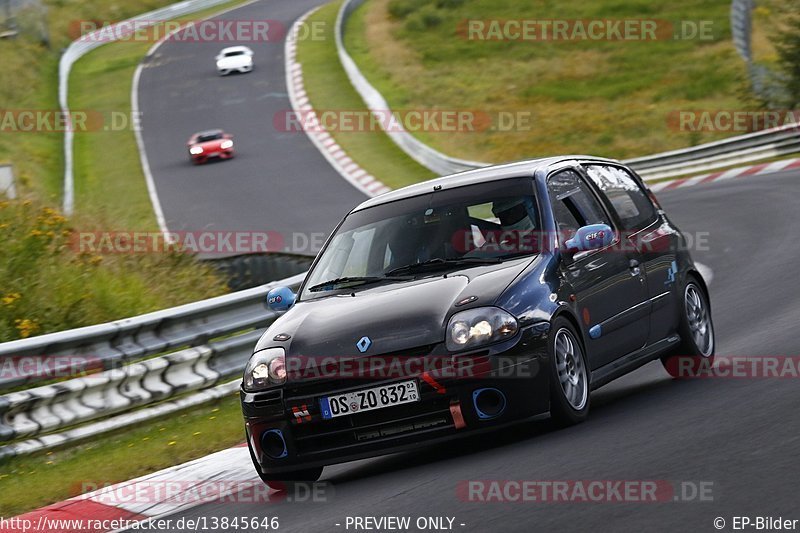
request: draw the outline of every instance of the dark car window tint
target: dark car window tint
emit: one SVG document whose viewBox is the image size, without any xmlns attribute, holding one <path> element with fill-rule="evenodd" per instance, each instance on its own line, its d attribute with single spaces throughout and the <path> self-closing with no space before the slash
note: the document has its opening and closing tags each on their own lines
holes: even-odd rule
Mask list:
<svg viewBox="0 0 800 533">
<path fill-rule="evenodd" d="M 581 227 L 590 224 L 602 223 L 610 225 L 610 222 L 602 207 L 590 190 L 588 186 L 575 171 L 565 170 L 551 177 L 548 182 L 548 189 L 555 218 L 559 231 L 565 231 L 569 236 Z"/>
<path fill-rule="evenodd" d="M 588 176 L 608 198 L 621 221 L 624 229 L 631 230 L 640 230 L 655 221 L 657 215 L 654 207 L 645 192 L 628 172 L 618 167 L 603 165 L 586 165 Z"/>
<path fill-rule="evenodd" d="M 206 142 L 216 140 L 218 140 L 222 138 L 222 133 L 212 133 L 208 134 L 203 134 L 198 136 L 197 141 L 200 142 Z"/>
</svg>

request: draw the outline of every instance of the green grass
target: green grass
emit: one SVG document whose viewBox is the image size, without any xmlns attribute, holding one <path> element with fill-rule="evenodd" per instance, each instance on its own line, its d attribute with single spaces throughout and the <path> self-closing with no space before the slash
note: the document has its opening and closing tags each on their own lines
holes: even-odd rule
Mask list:
<svg viewBox="0 0 800 533">
<path fill-rule="evenodd" d="M 298 61 L 302 64 L 305 87 L 313 107 L 320 111 L 362 111 L 366 109 L 364 103 L 352 87 L 339 62 L 332 32 L 340 2 L 334 2 L 323 7 L 308 20 L 309 25 L 320 23 L 325 25 L 324 39 L 318 40 L 309 39 L 298 42 Z M 390 187 L 395 188 L 432 177 L 433 173 L 412 160 L 389 139 L 383 131 L 367 132 L 346 132 L 336 131 L 331 133 L 338 143 L 352 159 L 368 172 L 372 174 Z"/>
<path fill-rule="evenodd" d="M 245 440 L 238 394 L 233 396 L 162 419 L 141 424 L 134 428 L 116 432 L 73 447 L 14 458 L 0 464 L 0 507 L 3 517 L 7 518 L 78 495 L 82 487 L 103 486 L 121 482 L 233 446 Z"/>
<path fill-rule="evenodd" d="M 58 76 L 58 62 L 61 52 L 75 36 L 76 21 L 92 19 L 108 21 L 119 20 L 172 3 L 173 0 L 139 0 L 124 2 L 110 2 L 106 0 L 82 0 L 78 1 L 48 1 L 47 24 L 52 44 L 49 48 L 40 43 L 33 35 L 25 34 L 13 40 L 0 40 L 0 63 L 3 67 L 0 71 L 0 108 L 10 110 L 58 110 L 57 88 Z M 33 194 L 38 198 L 54 205 L 60 203 L 63 189 L 63 139 L 61 133 L 20 133 L 0 132 L 0 161 L 13 163 L 19 194 Z"/>
<path fill-rule="evenodd" d="M 623 159 L 693 145 L 725 137 L 726 133 L 685 133 L 668 127 L 669 112 L 685 109 L 740 109 L 748 103 L 741 98 L 746 78 L 744 62 L 736 54 L 731 41 L 728 0 L 681 0 L 656 5 L 647 0 L 616 2 L 593 0 L 577 3 L 556 3 L 544 0 L 520 3 L 513 0 L 460 0 L 438 1 L 371 0 L 358 9 L 348 23 L 347 48 L 368 79 L 380 90 L 392 108 L 482 110 L 495 118 L 499 112 L 530 112 L 532 127 L 502 131 L 498 127 L 479 133 L 443 134 L 426 132 L 416 134 L 420 139 L 448 155 L 469 159 L 496 162 L 560 153 L 590 153 Z M 606 41 L 470 41 L 457 34 L 458 25 L 469 19 L 640 19 L 712 21 L 711 40 Z"/>
<path fill-rule="evenodd" d="M 201 263 L 187 253 L 98 253 L 79 249 L 71 223 L 54 209 L 30 200 L 0 201 L 0 257 L 4 258 L 0 263 L 0 342 L 110 321 L 198 300 L 227 292 L 224 282 L 211 265 Z"/>
<path fill-rule="evenodd" d="M 158 229 L 141 168 L 138 150 L 133 130 L 129 127 L 118 130 L 110 127 L 106 130 L 75 133 L 75 209 L 92 213 L 95 217 L 112 222 L 118 228 L 134 228 L 138 230 Z M 88 110 L 107 118 L 113 113 L 131 119 L 131 93 L 132 79 L 136 68 L 153 43 L 146 40 L 117 42 L 102 46 L 83 57 L 74 65 L 70 79 L 70 108 L 74 110 Z M 197 20 L 242 3 L 245 0 L 234 0 L 177 20 Z"/>
</svg>

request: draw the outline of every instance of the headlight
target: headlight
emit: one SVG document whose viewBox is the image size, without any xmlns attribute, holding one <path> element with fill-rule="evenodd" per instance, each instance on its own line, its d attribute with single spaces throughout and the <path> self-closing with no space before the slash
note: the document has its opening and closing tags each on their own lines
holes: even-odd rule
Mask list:
<svg viewBox="0 0 800 533">
<path fill-rule="evenodd" d="M 251 357 L 245 369 L 243 379 L 243 386 L 245 390 L 253 392 L 263 390 L 275 385 L 285 384 L 287 375 L 285 361 L 285 352 L 283 348 L 276 347 L 266 349 L 255 353 Z"/>
<path fill-rule="evenodd" d="M 193 146 L 189 150 L 191 154 L 196 155 L 203 153 L 203 148 L 199 146 Z"/>
<path fill-rule="evenodd" d="M 232 147 L 233 145 L 233 141 L 231 140 L 225 140 L 220 144 L 221 149 L 227 149 Z"/>
<path fill-rule="evenodd" d="M 497 307 L 484 307 L 463 311 L 455 314 L 450 320 L 447 328 L 446 339 L 446 346 L 449 351 L 459 351 L 503 340 L 514 336 L 518 329 L 518 322 L 511 314 Z"/>
</svg>

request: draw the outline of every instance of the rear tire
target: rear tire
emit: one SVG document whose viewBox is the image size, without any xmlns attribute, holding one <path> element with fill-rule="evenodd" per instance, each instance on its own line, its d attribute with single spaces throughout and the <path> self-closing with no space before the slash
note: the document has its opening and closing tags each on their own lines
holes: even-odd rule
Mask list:
<svg viewBox="0 0 800 533">
<path fill-rule="evenodd" d="M 589 372 L 583 346 L 572 324 L 566 319 L 559 317 L 553 323 L 548 342 L 548 350 L 551 361 L 550 365 L 550 412 L 553 422 L 560 427 L 570 426 L 584 421 L 588 415 L 590 403 Z"/>
<path fill-rule="evenodd" d="M 713 366 L 715 349 L 714 330 L 708 296 L 702 286 L 695 277 L 690 275 L 687 279 L 682 294 L 680 322 L 678 332 L 681 338 L 681 344 L 673 353 L 661 359 L 663 366 L 672 377 L 677 379 L 696 376 L 703 371 L 707 371 Z"/>
<path fill-rule="evenodd" d="M 323 471 L 323 467 L 319 467 L 280 473 L 281 474 L 266 474 L 262 472 L 260 466 L 257 461 L 248 440 L 248 448 L 253 465 L 261 480 L 267 485 L 274 490 L 287 492 L 294 491 L 295 486 L 316 482 L 320 478 Z"/>
</svg>

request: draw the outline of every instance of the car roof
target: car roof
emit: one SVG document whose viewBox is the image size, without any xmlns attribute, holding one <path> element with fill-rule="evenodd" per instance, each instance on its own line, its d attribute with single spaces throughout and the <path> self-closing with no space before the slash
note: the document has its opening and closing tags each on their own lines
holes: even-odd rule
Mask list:
<svg viewBox="0 0 800 533">
<path fill-rule="evenodd" d="M 237 45 L 237 46 L 226 47 L 220 51 L 220 54 L 223 54 L 229 52 L 237 51 L 241 51 L 245 52 L 250 51 L 250 48 L 246 46 L 241 45 Z"/>
<path fill-rule="evenodd" d="M 548 171 L 552 168 L 561 166 L 569 162 L 590 161 L 612 163 L 620 163 L 612 159 L 583 155 L 565 155 L 563 156 L 547 157 L 489 166 L 436 178 L 397 189 L 366 200 L 356 207 L 353 212 L 398 200 L 430 193 L 434 187 L 441 187 L 441 189 L 448 189 L 491 181 L 528 176 L 532 177 L 539 171 Z"/>
<path fill-rule="evenodd" d="M 210 129 L 212 130 L 207 130 L 198 132 L 193 135 L 193 137 L 210 136 L 224 133 L 222 129 Z"/>
</svg>

